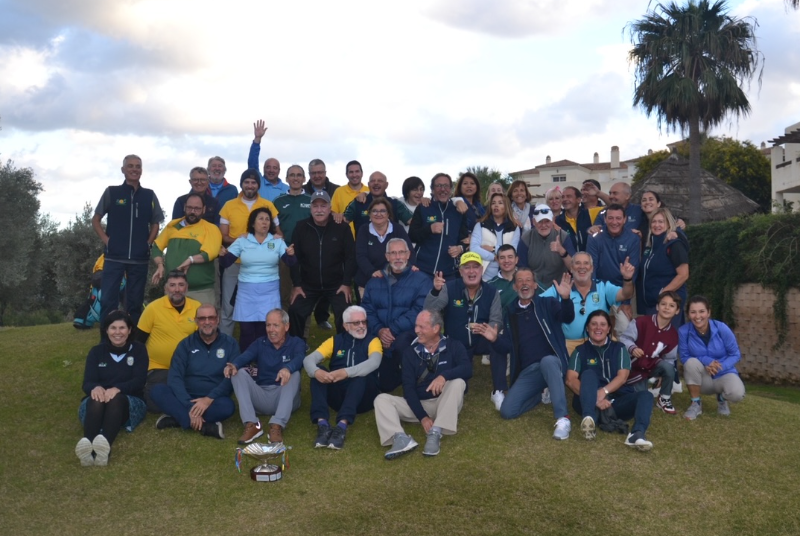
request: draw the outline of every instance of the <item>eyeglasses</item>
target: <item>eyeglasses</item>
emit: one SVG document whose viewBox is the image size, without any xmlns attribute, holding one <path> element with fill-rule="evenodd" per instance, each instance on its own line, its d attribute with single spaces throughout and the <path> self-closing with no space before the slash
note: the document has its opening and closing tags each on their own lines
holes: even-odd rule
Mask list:
<svg viewBox="0 0 800 536">
<path fill-rule="evenodd" d="M 534 209 L 532 212 L 533 215 L 546 214 L 550 214 L 552 209 L 548 208 L 544 208 L 542 209 Z"/>
<path fill-rule="evenodd" d="M 213 321 L 219 318 L 215 315 L 212 316 L 199 316 L 195 318 L 196 323 L 207 322 Z"/>
<path fill-rule="evenodd" d="M 384 209 L 375 209 L 371 211 L 371 214 L 376 215 L 384 215 L 388 213 L 388 211 Z"/>
<path fill-rule="evenodd" d="M 359 326 L 357 325 L 362 325 L 366 326 L 367 325 L 367 321 L 366 319 L 364 320 L 359 320 L 347 322 L 344 323 L 347 324 L 352 325 Z"/>
<path fill-rule="evenodd" d="M 203 207 L 195 207 L 185 206 L 185 211 L 188 212 L 201 212 L 203 209 Z"/>
<path fill-rule="evenodd" d="M 190 179 L 190 182 L 193 183 L 201 183 L 208 182 L 210 181 L 206 178 L 202 178 L 204 179 Z"/>
<path fill-rule="evenodd" d="M 452 186 L 448 183 L 440 183 L 438 184 L 434 184 L 433 187 L 435 189 L 448 189 Z"/>
</svg>

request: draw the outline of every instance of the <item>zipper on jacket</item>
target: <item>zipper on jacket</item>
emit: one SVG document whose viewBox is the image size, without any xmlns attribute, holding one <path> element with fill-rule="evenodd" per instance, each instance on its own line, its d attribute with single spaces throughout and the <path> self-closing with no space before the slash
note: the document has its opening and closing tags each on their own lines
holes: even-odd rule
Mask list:
<svg viewBox="0 0 800 536">
<path fill-rule="evenodd" d="M 134 217 L 134 201 L 135 191 L 132 191 L 131 194 L 130 219 L 129 234 L 129 238 L 128 257 L 129 261 L 132 257 L 132 241 L 133 237 Z"/>
</svg>

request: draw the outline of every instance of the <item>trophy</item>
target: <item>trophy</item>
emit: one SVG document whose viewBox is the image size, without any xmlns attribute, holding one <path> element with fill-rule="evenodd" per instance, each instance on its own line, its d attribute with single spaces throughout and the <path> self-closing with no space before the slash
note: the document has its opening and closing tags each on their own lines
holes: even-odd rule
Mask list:
<svg viewBox="0 0 800 536">
<path fill-rule="evenodd" d="M 288 468 L 287 457 L 287 452 L 288 448 L 281 442 L 267 444 L 253 443 L 243 448 L 236 448 L 236 466 L 240 473 L 241 469 L 242 454 L 245 454 L 262 463 L 250 470 L 251 479 L 257 482 L 274 482 L 281 479 L 283 470 Z M 273 463 L 269 463 L 270 460 L 276 460 L 280 457 L 280 465 Z"/>
</svg>

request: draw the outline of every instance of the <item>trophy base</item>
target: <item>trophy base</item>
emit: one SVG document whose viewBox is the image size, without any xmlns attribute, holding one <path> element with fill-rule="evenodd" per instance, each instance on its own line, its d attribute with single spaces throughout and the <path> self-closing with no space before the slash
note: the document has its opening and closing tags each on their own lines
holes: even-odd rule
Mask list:
<svg viewBox="0 0 800 536">
<path fill-rule="evenodd" d="M 282 471 L 280 466 L 271 464 L 265 464 L 252 468 L 250 471 L 251 480 L 258 482 L 274 482 L 280 480 L 282 477 Z"/>
</svg>

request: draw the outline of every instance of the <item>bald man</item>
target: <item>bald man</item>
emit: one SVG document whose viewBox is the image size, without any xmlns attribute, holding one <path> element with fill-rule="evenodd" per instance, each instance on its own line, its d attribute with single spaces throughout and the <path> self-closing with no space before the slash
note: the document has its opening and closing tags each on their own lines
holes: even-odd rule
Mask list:
<svg viewBox="0 0 800 536">
<path fill-rule="evenodd" d="M 273 203 L 277 197 L 289 191 L 289 186 L 280 179 L 280 164 L 278 160 L 274 158 L 267 158 L 264 163 L 262 176 L 259 172 L 260 180 L 259 195 Z M 259 170 L 260 142 L 267 130 L 263 120 L 258 120 L 254 125 L 254 138 L 250 148 L 248 159 L 248 168 Z"/>
</svg>

